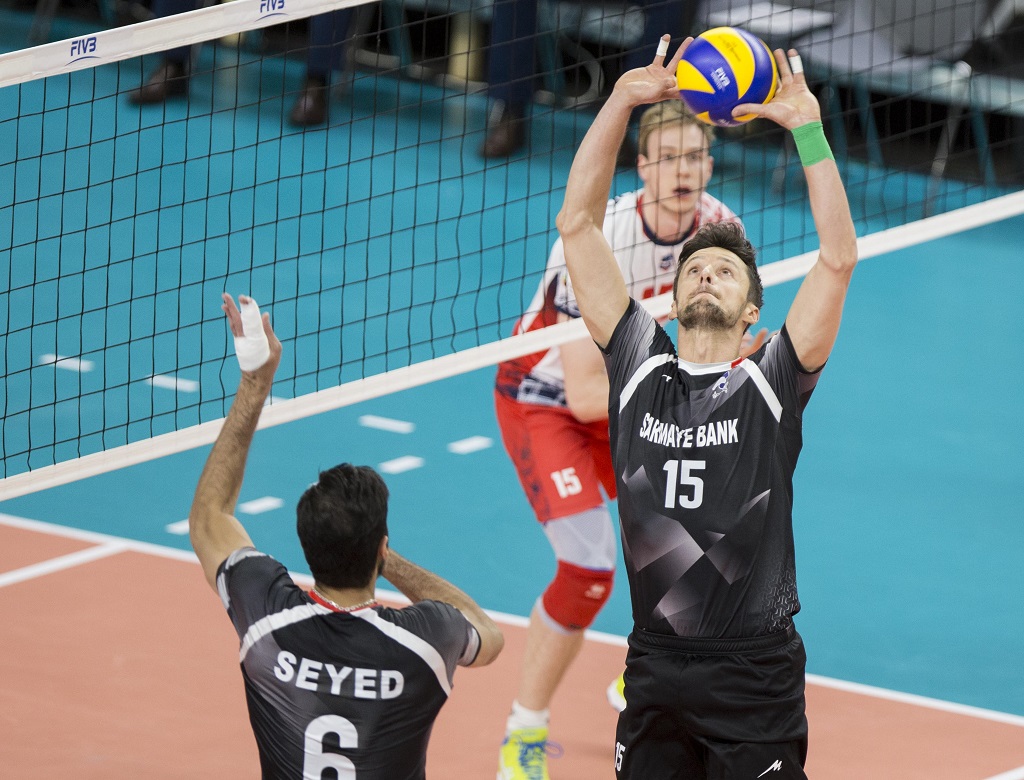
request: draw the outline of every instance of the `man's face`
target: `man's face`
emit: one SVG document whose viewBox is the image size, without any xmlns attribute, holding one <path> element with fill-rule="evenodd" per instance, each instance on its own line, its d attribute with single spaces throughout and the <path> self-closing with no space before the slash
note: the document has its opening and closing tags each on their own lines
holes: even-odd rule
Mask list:
<svg viewBox="0 0 1024 780">
<path fill-rule="evenodd" d="M 715 247 L 698 250 L 688 258 L 679 275 L 674 304 L 675 313 L 681 326 L 687 329 L 731 330 L 742 320 L 749 325 L 757 320 L 758 308 L 748 300 L 750 282 L 745 263 L 731 251 Z"/>
<path fill-rule="evenodd" d="M 647 155 L 638 156 L 638 172 L 644 184 L 644 202 L 657 202 L 659 207 L 680 215 L 694 211 L 710 178 L 714 159 L 710 156 L 707 138 L 698 126 L 673 124 L 654 131 L 648 136 Z"/>
</svg>

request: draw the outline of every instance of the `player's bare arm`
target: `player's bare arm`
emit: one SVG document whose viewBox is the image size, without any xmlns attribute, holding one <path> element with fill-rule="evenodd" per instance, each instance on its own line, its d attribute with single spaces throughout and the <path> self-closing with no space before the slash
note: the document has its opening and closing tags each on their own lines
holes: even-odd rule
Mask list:
<svg viewBox="0 0 1024 780">
<path fill-rule="evenodd" d="M 430 599 L 450 604 L 460 611 L 476 629 L 480 637 L 480 650 L 472 666 L 484 666 L 494 661 L 502 650 L 505 641 L 501 631 L 491 618 L 463 591 L 442 578 L 404 558 L 393 550 L 388 550 L 382 575 L 404 595 L 414 602 Z"/>
<path fill-rule="evenodd" d="M 563 368 L 566 403 L 569 410 L 578 421 L 585 423 L 607 419 L 608 413 L 609 382 L 603 356 L 592 339 L 585 338 L 563 344 L 559 347 Z M 561 315 L 559 319 L 568 320 L 568 315 Z"/>
<path fill-rule="evenodd" d="M 260 315 L 255 302 L 245 296 L 239 298 L 246 320 L 230 295 L 224 294 L 222 306 L 236 341 L 236 348 L 243 371 L 237 393 L 200 477 L 189 516 L 190 540 L 209 584 L 216 591 L 216 569 L 235 550 L 252 544 L 250 537 L 233 513 L 241 487 L 248 453 L 261 411 L 272 386 L 273 378 L 281 358 L 281 344 L 274 333 L 267 314 Z"/>
<path fill-rule="evenodd" d="M 566 262 L 581 313 L 595 342 L 602 347 L 606 346 L 628 303 L 628 293 L 619 268 L 602 231 L 602 227 L 614 171 L 616 153 L 624 137 L 631 111 L 636 106 L 679 97 L 674 74 L 679 58 L 691 39 L 687 39 L 666 65 L 665 60 L 669 38 L 666 34 L 651 65 L 629 71 L 619 78 L 610 96 L 590 127 L 575 157 L 567 183 L 564 203 L 556 221 L 564 245 Z"/>
<path fill-rule="evenodd" d="M 786 325 L 798 358 L 806 370 L 817 370 L 826 362 L 837 337 L 845 297 L 857 259 L 856 235 L 845 190 L 834 159 L 823 159 L 804 167 L 813 217 L 819 238 L 819 256 L 800 287 L 786 318 Z M 819 103 L 808 88 L 797 51 L 791 49 L 787 56 L 781 49 L 774 52 L 780 75 L 780 88 L 775 98 L 763 107 L 748 104 L 736 107 L 733 114 L 752 113 L 772 120 L 790 131 L 821 120 Z"/>
</svg>

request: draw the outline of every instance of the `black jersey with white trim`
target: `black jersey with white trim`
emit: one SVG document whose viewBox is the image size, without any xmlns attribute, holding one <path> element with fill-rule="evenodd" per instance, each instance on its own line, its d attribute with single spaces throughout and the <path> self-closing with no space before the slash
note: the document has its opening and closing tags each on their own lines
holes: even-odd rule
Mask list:
<svg viewBox="0 0 1024 780">
<path fill-rule="evenodd" d="M 792 478 L 802 444 L 801 415 L 819 376 L 802 371 L 785 328 L 748 359 L 716 364 L 691 364 L 679 358 L 668 334 L 633 300 L 604 351 L 610 382 L 609 417 L 613 461 L 616 472 L 621 531 L 635 626 L 651 632 L 688 637 L 717 638 L 753 637 L 786 629 L 798 608 L 792 528 Z"/>
<path fill-rule="evenodd" d="M 364 780 L 422 780 L 425 776 L 426 751 L 432 724 L 450 692 L 455 666 L 471 664 L 480 646 L 477 631 L 455 607 L 437 601 L 422 601 L 403 609 L 377 607 L 339 613 L 315 602 L 293 582 L 285 567 L 272 558 L 251 548 L 238 549 L 219 567 L 217 581 L 219 593 L 241 641 L 240 658 L 251 725 L 256 738 L 264 780 L 282 780 L 325 775 Z"/>
</svg>

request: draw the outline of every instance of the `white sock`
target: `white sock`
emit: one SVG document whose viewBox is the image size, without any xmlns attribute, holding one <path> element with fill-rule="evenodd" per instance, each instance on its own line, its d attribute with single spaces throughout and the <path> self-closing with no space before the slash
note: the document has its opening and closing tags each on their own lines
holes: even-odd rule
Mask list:
<svg viewBox="0 0 1024 780">
<path fill-rule="evenodd" d="M 514 701 L 506 726 L 506 736 L 515 730 L 523 729 L 544 728 L 548 726 L 550 713 L 550 709 L 538 710 L 531 710 L 520 705 L 518 701 Z"/>
</svg>

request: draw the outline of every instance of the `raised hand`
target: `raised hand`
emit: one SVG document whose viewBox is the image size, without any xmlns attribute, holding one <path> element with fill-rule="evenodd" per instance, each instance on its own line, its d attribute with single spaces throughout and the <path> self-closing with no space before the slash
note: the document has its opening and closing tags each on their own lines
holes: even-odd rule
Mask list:
<svg viewBox="0 0 1024 780">
<path fill-rule="evenodd" d="M 222 297 L 222 308 L 228 320 L 229 326 L 235 341 L 236 355 L 243 373 L 259 376 L 272 379 L 281 358 L 282 346 L 271 326 L 268 312 L 261 315 L 256 301 L 245 295 L 238 296 L 241 310 L 236 305 L 231 295 L 224 293 Z"/>
<path fill-rule="evenodd" d="M 742 104 L 733 109 L 732 116 L 737 117 L 750 114 L 771 120 L 788 130 L 822 119 L 818 101 L 808 88 L 800 57 L 795 49 L 790 49 L 788 55 L 778 48 L 774 53 L 778 67 L 780 79 L 779 87 L 773 99 L 767 104 Z"/>
<path fill-rule="evenodd" d="M 632 105 L 655 103 L 674 98 L 679 100 L 679 94 L 676 78 L 676 69 L 682 54 L 693 40 L 690 36 L 682 43 L 668 63 L 664 62 L 671 36 L 666 34 L 660 39 L 658 51 L 651 64 L 643 68 L 638 68 L 624 73 L 616 82 L 615 91 L 625 96 Z"/>
</svg>

